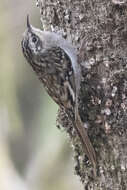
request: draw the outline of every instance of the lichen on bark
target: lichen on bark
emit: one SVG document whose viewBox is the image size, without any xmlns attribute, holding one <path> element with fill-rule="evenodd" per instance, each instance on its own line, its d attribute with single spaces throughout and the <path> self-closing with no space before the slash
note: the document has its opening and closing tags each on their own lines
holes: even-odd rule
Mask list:
<svg viewBox="0 0 127 190">
<path fill-rule="evenodd" d="M 40 10 L 42 23 L 45 29 L 52 30 L 56 32 L 61 32 L 64 37 L 70 39 L 77 48 L 79 58 L 82 70 L 82 78 L 80 95 L 79 99 L 80 105 L 80 114 L 86 128 L 87 126 L 88 133 L 97 155 L 98 166 L 97 171 L 98 176 L 95 180 L 93 176 L 92 167 L 88 160 L 83 153 L 81 144 L 72 126 L 71 122 L 63 111 L 59 111 L 58 119 L 69 134 L 74 147 L 76 164 L 75 168 L 76 172 L 80 177 L 86 190 L 98 189 L 109 190 L 122 190 L 127 189 L 127 111 L 127 32 L 127 1 L 111 0 L 58 0 L 54 1 L 50 0 L 40 0 L 36 2 Z"/>
</svg>

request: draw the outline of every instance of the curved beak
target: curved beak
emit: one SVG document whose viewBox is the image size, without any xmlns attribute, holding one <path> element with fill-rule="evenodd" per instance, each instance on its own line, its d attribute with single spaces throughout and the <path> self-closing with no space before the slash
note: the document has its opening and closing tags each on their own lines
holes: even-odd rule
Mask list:
<svg viewBox="0 0 127 190">
<path fill-rule="evenodd" d="M 31 26 L 29 20 L 29 15 L 27 15 L 27 26 L 28 30 L 31 30 Z"/>
</svg>

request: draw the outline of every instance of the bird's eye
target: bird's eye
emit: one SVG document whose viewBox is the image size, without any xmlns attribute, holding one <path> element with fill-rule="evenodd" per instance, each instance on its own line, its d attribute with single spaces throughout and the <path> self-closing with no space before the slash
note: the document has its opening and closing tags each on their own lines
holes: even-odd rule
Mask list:
<svg viewBox="0 0 127 190">
<path fill-rule="evenodd" d="M 37 42 L 37 37 L 35 36 L 32 37 L 32 42 L 35 43 Z"/>
</svg>

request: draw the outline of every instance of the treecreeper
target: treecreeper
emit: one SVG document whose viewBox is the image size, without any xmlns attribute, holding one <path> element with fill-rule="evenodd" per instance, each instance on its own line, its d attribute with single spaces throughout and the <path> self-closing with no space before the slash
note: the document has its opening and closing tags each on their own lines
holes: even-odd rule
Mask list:
<svg viewBox="0 0 127 190">
<path fill-rule="evenodd" d="M 70 118 L 74 117 L 72 121 L 73 126 L 77 133 L 79 137 L 83 147 L 83 149 L 93 166 L 94 175 L 96 176 L 96 155 L 93 147 L 87 134 L 87 132 L 80 117 L 78 107 L 78 99 L 80 87 L 81 77 L 80 65 L 78 64 L 77 53 L 75 48 L 71 45 L 72 44 L 63 38 L 63 37 L 56 33 L 48 31 L 43 31 L 32 26 L 29 21 L 29 16 L 27 16 L 27 28 L 23 36 L 21 44 L 23 53 L 28 62 L 32 67 L 39 79 L 43 84 L 47 92 L 51 97 L 59 106 L 60 108 L 64 109 Z"/>
</svg>

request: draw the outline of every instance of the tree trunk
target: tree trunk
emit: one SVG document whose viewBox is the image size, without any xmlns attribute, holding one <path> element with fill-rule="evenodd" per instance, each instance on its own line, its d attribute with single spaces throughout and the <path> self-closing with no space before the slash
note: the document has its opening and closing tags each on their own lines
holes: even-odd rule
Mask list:
<svg viewBox="0 0 127 190">
<path fill-rule="evenodd" d="M 126 50 L 127 42 L 127 4 L 126 0 L 58 0 L 54 1 L 50 0 L 41 0 L 36 2 L 41 11 L 41 18 L 44 29 L 49 30 L 60 31 L 64 36 L 69 38 L 77 48 L 82 71 L 82 77 L 81 90 L 79 99 L 80 105 L 80 114 L 85 126 L 88 130 L 88 134 L 95 149 L 97 157 L 97 177 L 94 179 L 92 166 L 83 152 L 81 144 L 76 134 L 73 130 L 71 123 L 64 112 L 59 111 L 58 119 L 69 134 L 71 138 L 70 138 L 74 148 L 76 165 L 75 168 L 77 175 L 79 175 L 84 186 L 84 190 L 123 190 L 127 189 L 127 64 L 127 48 Z"/>
</svg>

